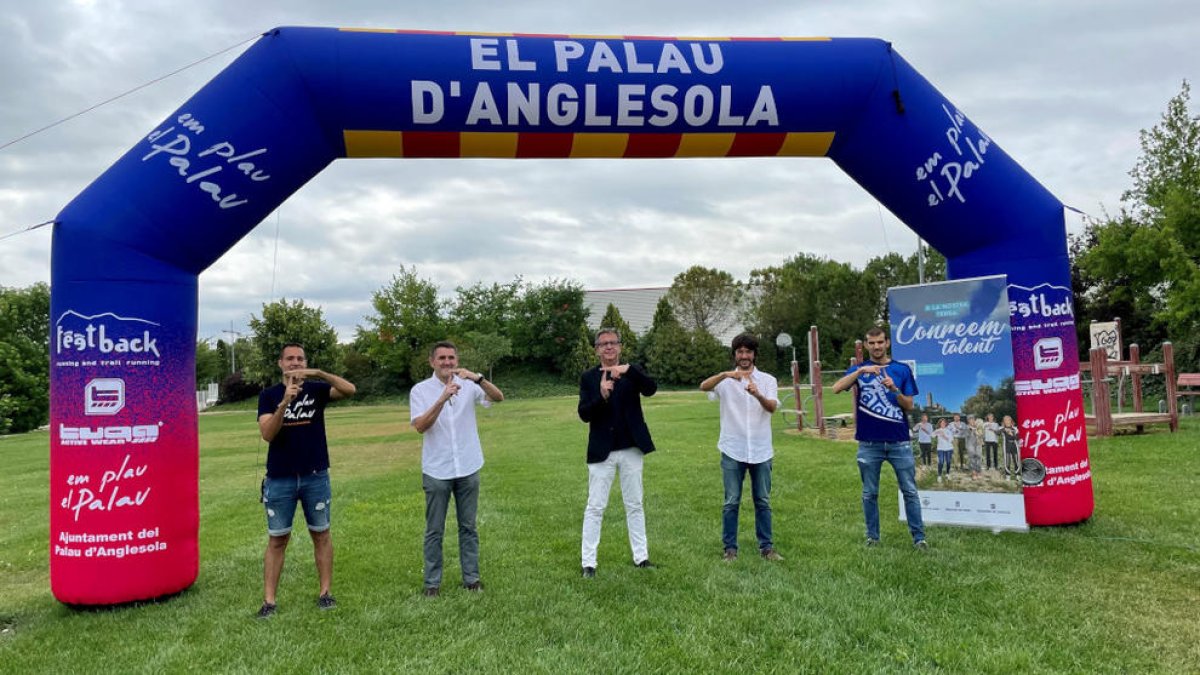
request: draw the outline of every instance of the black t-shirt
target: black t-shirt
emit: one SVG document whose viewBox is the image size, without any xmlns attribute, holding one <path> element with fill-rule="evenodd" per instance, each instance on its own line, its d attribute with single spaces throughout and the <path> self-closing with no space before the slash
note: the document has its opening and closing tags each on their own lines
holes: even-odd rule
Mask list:
<svg viewBox="0 0 1200 675">
<path fill-rule="evenodd" d="M 330 399 L 331 385 L 324 382 L 305 381 L 299 394 L 285 410 L 283 426 L 270 444 L 267 459 L 267 476 L 275 478 L 306 474 L 330 468 L 324 421 L 324 411 Z M 258 410 L 259 416 L 274 413 L 283 399 L 285 388 L 281 382 L 260 393 Z"/>
</svg>

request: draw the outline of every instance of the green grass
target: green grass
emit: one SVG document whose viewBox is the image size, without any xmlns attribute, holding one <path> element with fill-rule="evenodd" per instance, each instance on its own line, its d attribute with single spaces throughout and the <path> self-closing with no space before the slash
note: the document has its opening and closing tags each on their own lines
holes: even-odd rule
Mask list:
<svg viewBox="0 0 1200 675">
<path fill-rule="evenodd" d="M 47 437 L 44 432 L 0 439 L 5 471 L 0 510 L 0 672 L 144 671 L 699 672 L 842 672 L 909 671 L 990 672 L 1182 672 L 1200 669 L 1200 551 L 1197 546 L 1200 422 L 1188 419 L 1181 434 L 1153 433 L 1091 442 L 1097 509 L 1091 521 L 1077 526 L 1037 529 L 1025 534 L 931 527 L 929 553 L 913 551 L 894 499 L 882 499 L 883 546 L 864 549 L 853 444 L 777 433 L 773 499 L 775 538 L 786 562 L 770 564 L 754 556 L 752 506 L 743 505 L 741 535 L 743 556 L 732 565 L 720 562 L 721 483 L 716 446 L 717 408 L 695 393 L 665 393 L 647 401 L 647 416 L 660 448 L 645 464 L 646 513 L 651 555 L 659 569 L 637 570 L 630 563 L 619 492 L 615 488 L 605 522 L 597 578 L 586 581 L 579 576 L 579 537 L 586 491 L 585 426 L 576 419 L 574 396 L 506 402 L 480 414 L 486 460 L 480 504 L 481 562 L 486 592 L 472 595 L 451 584 L 459 577 L 453 522 L 447 530 L 445 593 L 435 601 L 420 597 L 423 518 L 418 439 L 401 407 L 342 407 L 329 411 L 334 487 L 335 611 L 318 612 L 311 546 L 300 528 L 289 552 L 279 596 L 280 614 L 266 622 L 251 618 L 261 600 L 261 554 L 267 536 L 257 489 L 264 452 L 250 411 L 201 416 L 201 573 L 191 590 L 162 601 L 88 612 L 65 607 L 51 598 L 47 574 Z M 849 398 L 829 396 L 826 402 L 842 412 Z M 894 478 L 885 473 L 884 490 L 894 490 Z"/>
</svg>

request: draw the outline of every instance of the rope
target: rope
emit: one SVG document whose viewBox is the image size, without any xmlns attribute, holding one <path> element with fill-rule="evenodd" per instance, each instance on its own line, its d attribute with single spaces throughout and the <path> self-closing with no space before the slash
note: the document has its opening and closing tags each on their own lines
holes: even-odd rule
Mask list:
<svg viewBox="0 0 1200 675">
<path fill-rule="evenodd" d="M 53 220 L 49 220 L 41 223 L 30 226 L 23 229 L 15 231 L 6 235 L 0 236 L 0 241 L 2 241 L 20 234 L 38 229 L 47 225 L 56 223 L 57 221 Z"/>
<path fill-rule="evenodd" d="M 267 35 L 267 33 L 261 33 L 249 38 L 193 62 L 164 75 L 149 81 L 91 106 L 83 110 L 58 120 L 15 139 L 9 141 L 0 146 L 0 151 L 82 115 L 164 80 L 239 47 L 251 41 Z"/>
<path fill-rule="evenodd" d="M 274 292 L 276 276 L 278 247 L 280 226 L 280 209 L 276 209 L 276 220 L 275 237 L 273 257 L 270 299 L 274 300 L 275 296 Z"/>
</svg>

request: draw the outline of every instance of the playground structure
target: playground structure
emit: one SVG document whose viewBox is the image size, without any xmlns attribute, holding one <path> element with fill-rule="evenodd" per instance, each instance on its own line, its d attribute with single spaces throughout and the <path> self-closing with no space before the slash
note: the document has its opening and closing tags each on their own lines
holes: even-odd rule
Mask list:
<svg viewBox="0 0 1200 675">
<path fill-rule="evenodd" d="M 1080 372 L 1090 375 L 1091 411 L 1084 416 L 1092 434 L 1099 437 L 1114 435 L 1116 428 L 1132 427 L 1140 434 L 1148 424 L 1167 424 L 1171 432 L 1177 431 L 1179 423 L 1178 399 L 1179 395 L 1172 342 L 1164 342 L 1162 346 L 1162 363 L 1141 363 L 1139 345 L 1129 345 L 1127 360 L 1110 360 L 1105 347 L 1093 347 L 1089 353 L 1089 361 L 1080 363 Z M 1142 378 L 1147 375 L 1162 376 L 1165 381 L 1165 410 L 1145 411 Z M 1130 380 L 1132 412 L 1122 412 L 1125 378 Z M 1114 377 L 1117 385 L 1117 413 L 1112 410 Z M 1191 395 L 1188 390 L 1181 395 Z"/>
<path fill-rule="evenodd" d="M 808 395 L 804 396 L 802 392 L 805 386 L 800 383 L 799 363 L 795 357 L 795 350 L 791 364 L 792 393 L 784 396 L 781 402 L 782 406 L 781 415 L 788 427 L 794 426 L 797 431 L 801 431 L 805 428 L 806 406 L 811 403 L 812 407 L 811 419 L 822 436 L 826 431 L 826 419 L 824 415 L 823 392 L 819 348 L 819 334 L 817 326 L 811 326 L 807 334 L 808 350 Z"/>
</svg>

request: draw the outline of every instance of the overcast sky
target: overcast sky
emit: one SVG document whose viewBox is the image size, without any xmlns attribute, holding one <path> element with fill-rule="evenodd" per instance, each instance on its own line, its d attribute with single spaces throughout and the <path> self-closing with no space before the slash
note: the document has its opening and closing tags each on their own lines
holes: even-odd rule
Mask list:
<svg viewBox="0 0 1200 675">
<path fill-rule="evenodd" d="M 884 39 L 1060 200 L 1093 215 L 1116 209 L 1139 151 L 1138 131 L 1156 124 L 1168 100 L 1200 72 L 1200 14 L 1191 2 L 1176 1 L 840 2 L 781 1 L 735 2 L 459 2 L 158 0 L 145 2 L 0 0 L 0 145 L 280 25 L 585 34 L 878 37 Z M 457 285 L 570 278 L 590 289 L 667 286 L 674 275 L 694 264 L 724 269 L 740 279 L 802 251 L 861 266 L 872 256 L 915 249 L 915 235 L 826 159 L 615 160 L 378 160 L 335 161 L 200 277 L 200 338 L 220 336 L 222 330 L 246 331 L 247 319 L 273 298 L 300 298 L 320 306 L 345 340 L 370 311 L 369 296 L 406 264 L 450 294 Z M 0 151 L 0 237 L 53 218 L 73 197 L 246 48 L 247 44 Z M 0 240 L 0 285 L 12 287 L 49 280 L 50 227 Z M 1068 230 L 1079 230 L 1081 220 L 1068 214 Z"/>
</svg>

